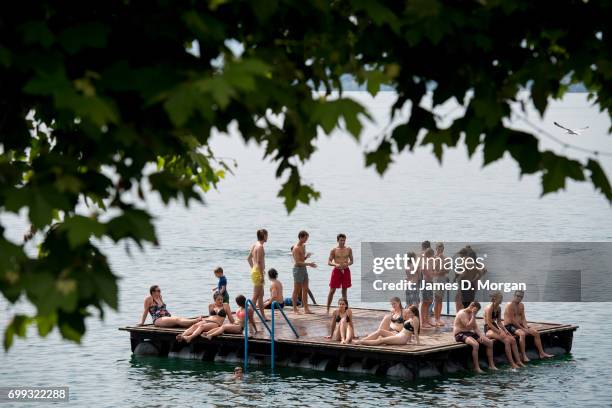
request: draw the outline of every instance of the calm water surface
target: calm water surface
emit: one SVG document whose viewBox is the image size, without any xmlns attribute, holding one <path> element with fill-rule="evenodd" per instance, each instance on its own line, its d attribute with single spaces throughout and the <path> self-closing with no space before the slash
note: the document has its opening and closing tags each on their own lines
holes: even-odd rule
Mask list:
<svg viewBox="0 0 612 408">
<path fill-rule="evenodd" d="M 170 311 L 178 315 L 192 315 L 204 311 L 215 280 L 212 271 L 217 264 L 225 268 L 230 295 L 251 292 L 245 258 L 257 228 L 266 227 L 270 233 L 267 249 L 267 265 L 278 269 L 287 289 L 292 285 L 289 250 L 301 228 L 310 231 L 309 249 L 320 266 L 324 264 L 338 232 L 346 232 L 357 257 L 349 299 L 353 305 L 387 307 L 380 303 L 359 302 L 359 247 L 361 241 L 605 241 L 612 241 L 612 219 L 609 205 L 586 184 L 569 183 L 567 191 L 540 199 L 539 177 L 530 175 L 519 180 L 518 166 L 506 158 L 482 170 L 480 154 L 467 161 L 464 149 L 449 151 L 440 166 L 426 148 L 400 156 L 382 180 L 372 169 L 364 169 L 361 151 L 384 127 L 387 109 L 394 95 L 382 94 L 374 100 L 358 92 L 352 95 L 368 105 L 378 123 L 367 126 L 365 140 L 361 146 L 341 132 L 318 140 L 319 151 L 302 169 L 304 179 L 322 192 L 322 198 L 308 207 L 301 206 L 289 217 L 276 196 L 279 184 L 274 178 L 275 166 L 261 159 L 262 149 L 244 145 L 237 136 L 216 136 L 212 144 L 218 155 L 235 158 L 239 164 L 234 176 L 229 176 L 216 192 L 208 193 L 205 205 L 163 207 L 154 196 L 146 205 L 157 217 L 156 225 L 162 246 L 141 252 L 134 247 L 128 256 L 123 245 L 101 244 L 111 260 L 116 274 L 120 275 L 120 311 L 107 313 L 104 322 L 92 317 L 81 346 L 62 341 L 56 333 L 41 341 L 32 330 L 27 341 L 18 340 L 9 353 L 0 355 L 0 385 L 69 385 L 72 405 L 97 407 L 226 406 L 312 405 L 374 406 L 437 405 L 549 406 L 568 405 L 611 406 L 612 325 L 608 314 L 612 303 L 528 304 L 528 318 L 578 324 L 572 354 L 544 362 L 533 362 L 527 369 L 514 372 L 504 368 L 500 372 L 478 376 L 464 375 L 410 384 L 402 381 L 363 375 L 282 369 L 272 378 L 267 371 L 255 370 L 240 384 L 229 379 L 233 366 L 172 358 L 136 358 L 130 354 L 128 333 L 116 331 L 118 326 L 137 323 L 149 285 L 160 284 Z M 560 138 L 591 148 L 612 151 L 609 135 L 610 120 L 586 103 L 584 96 L 575 94 L 552 106 L 544 120 L 531 113 L 534 122 L 558 135 L 551 122 L 560 121 L 571 127 L 591 126 L 590 132 L 577 139 Z M 319 303 L 325 300 L 329 276 L 327 266 L 310 272 L 312 289 Z M 17 240 L 26 229 L 21 218 L 2 216 L 10 237 Z M 25 305 L 12 306 L 0 299 L 3 326 L 10 314 L 28 309 Z M 602 158 L 602 165 L 612 175 L 612 160 Z M 543 139 L 544 146 L 557 150 Z"/>
</svg>

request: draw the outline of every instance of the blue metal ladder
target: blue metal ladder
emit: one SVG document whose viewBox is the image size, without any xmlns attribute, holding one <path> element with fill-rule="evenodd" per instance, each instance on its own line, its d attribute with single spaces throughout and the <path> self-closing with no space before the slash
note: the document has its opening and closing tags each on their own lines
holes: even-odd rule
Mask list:
<svg viewBox="0 0 612 408">
<path fill-rule="evenodd" d="M 271 329 L 267 324 L 264 318 L 250 299 L 247 299 L 245 306 L 244 337 L 244 370 L 246 373 L 248 366 L 248 333 L 249 315 L 248 310 L 250 304 L 257 315 L 270 335 L 271 349 L 271 369 L 274 370 L 275 364 L 275 309 L 279 310 L 296 337 L 296 338 L 300 338 L 296 330 L 286 315 L 284 311 L 276 301 L 271 302 Z"/>
</svg>

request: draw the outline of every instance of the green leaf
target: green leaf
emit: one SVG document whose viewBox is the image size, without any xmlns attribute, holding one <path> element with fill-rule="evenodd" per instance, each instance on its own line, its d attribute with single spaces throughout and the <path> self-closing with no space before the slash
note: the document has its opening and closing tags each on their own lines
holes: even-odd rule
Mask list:
<svg viewBox="0 0 612 408">
<path fill-rule="evenodd" d="M 40 314 L 35 317 L 35 320 L 37 324 L 38 331 L 40 336 L 45 337 L 50 333 L 57 322 L 57 315 L 53 313 L 48 315 L 40 315 Z"/>
<path fill-rule="evenodd" d="M 442 163 L 443 150 L 443 146 L 446 145 L 451 146 L 455 144 L 450 129 L 442 129 L 444 130 L 430 131 L 428 132 L 421 143 L 422 145 L 433 144 L 433 151 L 440 164 Z"/>
<path fill-rule="evenodd" d="M 411 128 L 409 124 L 401 124 L 394 129 L 392 133 L 392 138 L 395 142 L 399 153 L 407 146 L 412 151 L 417 142 L 418 133 L 415 129 Z"/>
<path fill-rule="evenodd" d="M 68 239 L 71 247 L 74 248 L 85 243 L 89 242 L 89 238 L 93 235 L 99 238 L 105 233 L 105 225 L 92 218 L 79 215 L 75 215 L 66 219 L 63 226 L 68 232 Z"/>
<path fill-rule="evenodd" d="M 107 42 L 107 37 L 111 30 L 108 26 L 98 22 L 90 22 L 86 23 L 80 23 L 75 26 L 69 27 L 62 31 L 59 36 L 59 41 L 67 52 L 70 54 L 74 54 L 84 48 L 102 48 L 106 46 Z"/>
<path fill-rule="evenodd" d="M 484 141 L 484 161 L 483 165 L 487 166 L 486 165 L 495 161 L 502 158 L 507 148 L 508 137 L 508 133 L 504 130 L 499 128 L 486 134 Z"/>
<path fill-rule="evenodd" d="M 14 337 L 16 335 L 23 338 L 26 336 L 27 326 L 31 323 L 32 319 L 28 316 L 19 314 L 13 316 L 13 318 L 7 326 L 5 330 L 4 339 L 4 347 L 5 351 L 9 350 L 13 343 Z"/>
<path fill-rule="evenodd" d="M 131 238 L 141 246 L 141 241 L 148 241 L 154 243 L 157 241 L 154 228 L 151 222 L 152 218 L 148 213 L 142 210 L 132 209 L 126 209 L 123 214 L 110 220 L 106 225 L 108 234 L 115 242 L 125 238 Z"/>
<path fill-rule="evenodd" d="M 586 169 L 590 171 L 590 178 L 596 190 L 600 191 L 608 200 L 608 201 L 612 203 L 612 189 L 609 181 L 605 173 L 597 161 L 589 159 L 587 164 Z"/>
<path fill-rule="evenodd" d="M 568 177 L 578 181 L 583 181 L 585 178 L 582 165 L 577 161 L 568 159 L 557 155 L 549 151 L 545 151 L 542 155 L 543 174 L 542 179 L 543 192 L 542 195 L 565 188 L 565 181 Z"/>
<path fill-rule="evenodd" d="M 320 193 L 316 191 L 311 187 L 306 185 L 301 184 L 299 172 L 296 167 L 292 167 L 291 172 L 289 177 L 282 187 L 278 194 L 278 197 L 284 198 L 284 204 L 289 214 L 295 209 L 298 201 L 307 204 L 312 200 L 318 200 Z"/>
<path fill-rule="evenodd" d="M 39 44 L 48 49 L 55 41 L 55 37 L 47 25 L 47 24 L 41 21 L 31 21 L 23 24 L 20 28 L 20 30 L 23 34 L 23 40 L 25 44 Z"/>
<path fill-rule="evenodd" d="M 383 140 L 380 144 L 376 150 L 365 154 L 366 166 L 367 167 L 374 165 L 377 171 L 381 176 L 386 171 L 389 165 L 392 161 L 391 155 L 392 149 L 391 143 L 387 140 Z"/>
</svg>

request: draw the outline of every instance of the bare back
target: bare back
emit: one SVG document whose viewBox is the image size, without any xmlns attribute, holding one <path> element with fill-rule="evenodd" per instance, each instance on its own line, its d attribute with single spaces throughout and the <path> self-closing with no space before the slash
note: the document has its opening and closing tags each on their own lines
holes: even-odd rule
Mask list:
<svg viewBox="0 0 612 408">
<path fill-rule="evenodd" d="M 262 243 L 259 241 L 252 245 L 249 256 L 250 263 L 249 261 L 251 267 L 258 266 L 261 271 L 265 271 L 265 256 L 264 247 Z"/>
<path fill-rule="evenodd" d="M 270 291 L 270 299 L 277 302 L 281 303 L 284 301 L 283 292 L 283 287 L 281 282 L 277 280 L 273 280 L 272 282 L 271 280 Z"/>
</svg>

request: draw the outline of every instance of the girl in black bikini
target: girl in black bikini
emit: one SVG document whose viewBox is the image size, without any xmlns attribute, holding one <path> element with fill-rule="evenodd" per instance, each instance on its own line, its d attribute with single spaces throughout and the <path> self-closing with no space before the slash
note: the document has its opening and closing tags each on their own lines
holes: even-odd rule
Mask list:
<svg viewBox="0 0 612 408">
<path fill-rule="evenodd" d="M 166 306 L 161 295 L 161 290 L 157 284 L 150 287 L 150 296 L 145 297 L 144 305 L 144 309 L 139 326 L 144 324 L 146 320 L 147 314 L 151 315 L 154 325 L 158 327 L 173 327 L 177 326 L 184 327 L 188 327 L 200 321 L 202 319 L 200 318 L 191 319 L 173 316 L 167 311 Z"/>
<path fill-rule="evenodd" d="M 503 324 L 501 317 L 501 303 L 503 299 L 503 295 L 499 292 L 491 294 L 491 302 L 484 310 L 484 318 L 485 322 L 484 327 L 484 332 L 487 337 L 504 343 L 505 351 L 507 359 L 512 368 L 525 367 L 521 360 L 516 342 L 512 334 L 510 334 Z"/>
<path fill-rule="evenodd" d="M 214 296 L 214 303 L 209 304 L 209 316 L 191 326 L 181 334 L 177 335 L 177 340 L 180 341 L 184 340 L 188 343 L 194 338 L 204 333 L 222 326 L 226 318 L 232 323 L 234 323 L 234 319 L 231 312 L 230 307 L 228 303 L 223 303 L 223 295 L 217 292 Z"/>
<path fill-rule="evenodd" d="M 352 316 L 352 312 L 348 306 L 348 301 L 344 298 L 340 298 L 338 301 L 338 309 L 336 309 L 332 315 L 331 334 L 325 338 L 336 340 L 341 342 L 341 344 L 347 344 L 351 343 L 354 337 L 354 329 Z"/>
<path fill-rule="evenodd" d="M 390 337 L 402 331 L 404 322 L 408 318 L 407 311 L 403 309 L 401 301 L 398 297 L 395 297 L 390 299 L 392 310 L 390 315 L 386 315 L 376 331 L 363 338 L 363 340 L 372 340 L 381 337 Z"/>
<path fill-rule="evenodd" d="M 243 334 L 246 313 L 245 309 L 246 305 L 246 299 L 244 295 L 240 295 L 235 298 L 238 308 L 235 314 L 235 318 L 232 323 L 228 323 L 224 324 L 219 327 L 209 331 L 206 335 L 202 334 L 202 336 L 210 340 L 214 337 L 221 335 L 225 333 L 230 334 Z M 253 308 L 250 308 L 248 312 L 248 323 L 252 329 L 252 333 L 256 334 L 258 331 L 254 321 L 254 317 Z"/>
<path fill-rule="evenodd" d="M 411 342 L 413 335 L 416 339 L 416 344 L 419 345 L 420 325 L 419 311 L 417 306 L 412 305 L 407 308 L 407 318 L 403 324 L 402 330 L 394 335 L 385 337 L 381 336 L 375 339 L 365 339 L 357 342 L 357 344 L 368 345 L 405 345 Z"/>
</svg>

